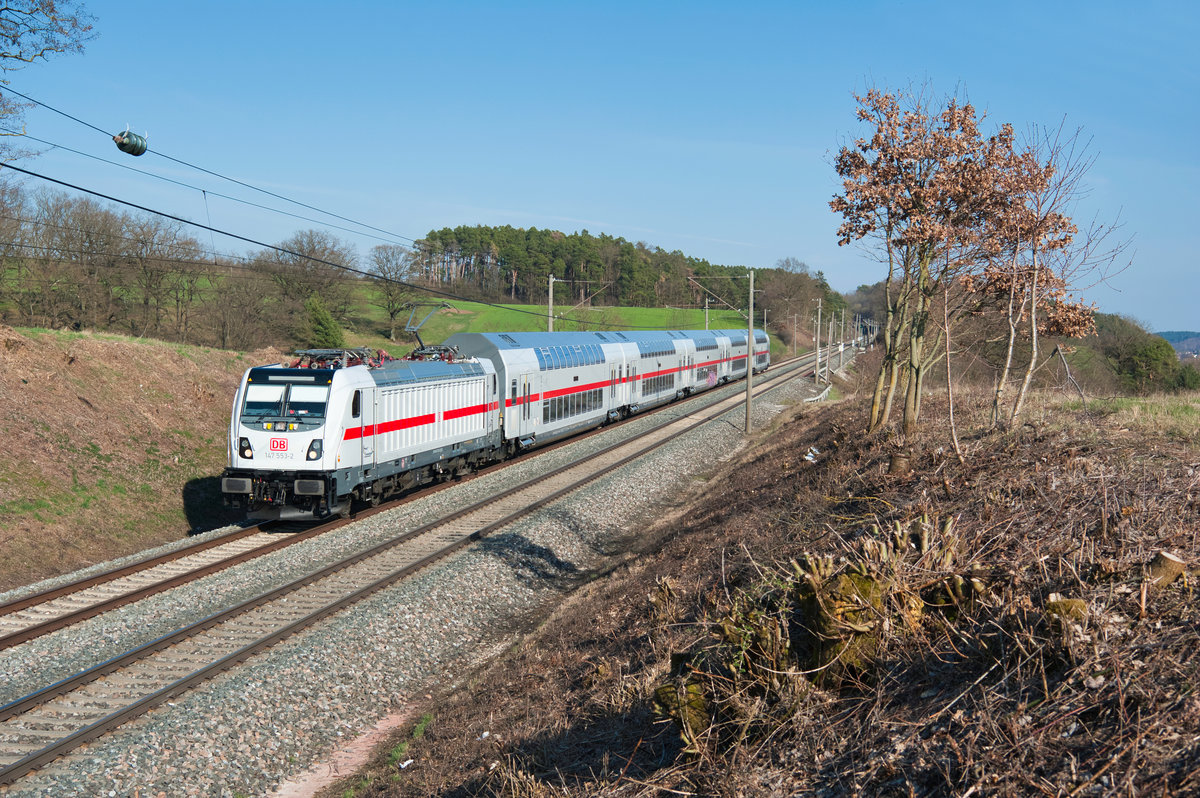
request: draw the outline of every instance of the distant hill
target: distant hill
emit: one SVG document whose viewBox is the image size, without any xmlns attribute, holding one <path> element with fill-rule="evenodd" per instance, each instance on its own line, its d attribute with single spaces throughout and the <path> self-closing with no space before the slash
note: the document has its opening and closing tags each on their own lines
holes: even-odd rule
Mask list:
<svg viewBox="0 0 1200 798">
<path fill-rule="evenodd" d="M 1200 332 L 1188 331 L 1167 331 L 1155 333 L 1169 342 L 1178 354 L 1195 354 L 1200 353 Z"/>
</svg>

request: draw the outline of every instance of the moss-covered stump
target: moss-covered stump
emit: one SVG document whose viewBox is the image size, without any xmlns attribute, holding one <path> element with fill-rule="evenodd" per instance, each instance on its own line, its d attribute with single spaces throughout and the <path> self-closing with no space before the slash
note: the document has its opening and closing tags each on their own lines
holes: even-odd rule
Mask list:
<svg viewBox="0 0 1200 798">
<path fill-rule="evenodd" d="M 856 573 L 842 573 L 834 577 L 818 582 L 811 581 L 799 588 L 797 630 L 793 640 L 803 668 L 814 682 L 823 687 L 835 688 L 848 680 L 860 680 L 868 671 L 880 647 L 887 587 L 873 577 Z"/>
<path fill-rule="evenodd" d="M 701 685 L 695 681 L 682 681 L 672 680 L 661 685 L 655 689 L 653 699 L 655 708 L 660 715 L 673 721 L 679 729 L 683 740 L 690 747 L 694 747 L 698 738 L 708 730 L 712 723 L 708 702 Z"/>
</svg>

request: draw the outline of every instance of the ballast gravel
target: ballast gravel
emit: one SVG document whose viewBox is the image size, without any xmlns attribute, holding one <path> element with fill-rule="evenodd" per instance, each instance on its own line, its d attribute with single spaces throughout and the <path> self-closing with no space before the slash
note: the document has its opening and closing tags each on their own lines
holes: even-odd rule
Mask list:
<svg viewBox="0 0 1200 798">
<path fill-rule="evenodd" d="M 628 539 L 689 483 L 743 446 L 743 411 L 740 407 L 492 536 L 300 634 L 10 786 L 0 788 L 0 796 L 264 796 L 403 705 L 454 686 L 476 666 L 505 648 L 520 629 L 549 610 L 573 586 L 627 548 Z M 517 462 L 510 467 L 432 494 L 323 536 L 0 653 L 0 705 L 293 579 L 338 556 L 367 548 L 453 508 L 474 502 L 540 468 L 603 448 L 612 438 L 605 433 Z M 784 407 L 819 393 L 811 383 L 795 377 L 754 403 L 753 422 L 759 429 Z M 612 431 L 653 423 L 648 417 Z M 18 598 L 22 591 L 11 591 L 0 599 Z"/>
</svg>

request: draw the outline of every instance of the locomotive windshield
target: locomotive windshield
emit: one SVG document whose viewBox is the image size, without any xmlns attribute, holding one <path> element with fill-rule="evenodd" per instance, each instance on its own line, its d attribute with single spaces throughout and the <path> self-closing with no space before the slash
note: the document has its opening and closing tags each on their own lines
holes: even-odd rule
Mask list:
<svg viewBox="0 0 1200 798">
<path fill-rule="evenodd" d="M 292 385 L 289 391 L 286 405 L 287 415 L 291 415 L 324 418 L 329 390 L 328 386 L 304 385 Z"/>
<path fill-rule="evenodd" d="M 317 420 L 325 418 L 329 387 L 324 385 L 248 384 L 242 416 L 247 419 L 272 418 L 294 418 L 306 420 Z"/>
<path fill-rule="evenodd" d="M 283 397 L 286 385 L 258 385 L 252 384 L 247 386 L 246 398 L 243 413 L 245 417 L 275 417 L 283 415 Z"/>
</svg>

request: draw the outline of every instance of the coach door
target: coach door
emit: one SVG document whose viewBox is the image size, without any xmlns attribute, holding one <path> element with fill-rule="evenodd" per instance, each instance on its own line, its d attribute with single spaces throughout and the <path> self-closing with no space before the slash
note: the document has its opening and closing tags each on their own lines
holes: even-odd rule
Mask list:
<svg viewBox="0 0 1200 798">
<path fill-rule="evenodd" d="M 522 376 L 522 388 L 523 392 L 522 405 L 523 432 L 526 434 L 532 433 L 534 424 L 531 407 L 531 381 L 530 375 L 526 374 Z"/>
<path fill-rule="evenodd" d="M 526 373 L 513 378 L 510 387 L 512 395 L 510 401 L 508 424 L 513 432 L 509 434 L 513 437 L 522 437 L 528 435 L 532 432 L 533 422 L 530 406 L 531 386 L 530 374 Z"/>
<path fill-rule="evenodd" d="M 485 412 L 486 424 L 486 431 L 490 433 L 495 431 L 495 420 L 497 415 L 492 409 L 498 407 L 499 397 L 498 391 L 499 381 L 498 374 L 492 373 L 489 380 L 485 385 L 485 406 L 488 412 Z M 490 387 L 490 398 L 487 397 L 487 393 Z"/>
</svg>

